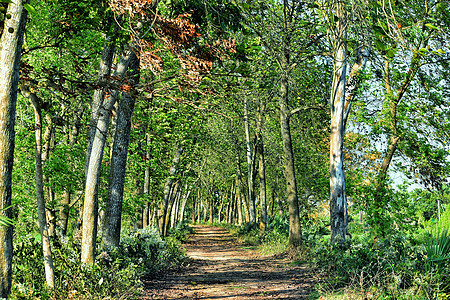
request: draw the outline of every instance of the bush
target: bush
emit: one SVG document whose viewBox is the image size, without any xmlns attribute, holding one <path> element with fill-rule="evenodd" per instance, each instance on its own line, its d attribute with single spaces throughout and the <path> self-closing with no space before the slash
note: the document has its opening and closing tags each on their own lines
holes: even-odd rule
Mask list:
<svg viewBox="0 0 450 300">
<path fill-rule="evenodd" d="M 382 239 L 374 239 L 362 235 L 346 242 L 344 249 L 331 246 L 328 241 L 323 241 L 311 250 L 310 256 L 315 265 L 325 276 L 326 280 L 320 287 L 324 290 L 332 290 L 350 287 L 364 294 L 368 292 L 382 298 L 400 299 L 437 298 L 439 294 L 448 293 L 449 284 L 448 277 L 448 264 L 441 274 L 434 272 L 428 272 L 426 266 L 426 252 L 423 244 L 417 243 L 416 239 L 403 233 L 397 233 Z M 447 282 L 446 287 L 443 283 Z"/>
<path fill-rule="evenodd" d="M 83 267 L 80 262 L 80 245 L 67 238 L 63 238 L 59 241 L 53 241 L 53 259 L 55 271 L 55 290 L 49 291 L 45 285 L 45 275 L 43 265 L 42 245 L 33 238 L 26 238 L 21 242 L 15 243 L 13 261 L 13 283 L 11 299 L 125 299 L 136 298 L 142 291 L 141 277 L 145 274 L 177 266 L 185 262 L 185 255 L 179 250 L 180 243 L 172 237 L 163 242 L 156 229 L 150 228 L 146 229 L 127 232 L 122 236 L 120 245 L 116 248 L 106 248 L 99 252 L 96 259 L 96 264 L 88 267 Z"/>
<path fill-rule="evenodd" d="M 170 236 L 181 242 L 186 242 L 188 241 L 188 237 L 186 237 L 190 234 L 193 234 L 194 232 L 193 228 L 189 226 L 190 225 L 186 222 L 181 222 L 176 225 L 176 227 L 172 228 L 169 229 L 169 236 Z"/>
</svg>

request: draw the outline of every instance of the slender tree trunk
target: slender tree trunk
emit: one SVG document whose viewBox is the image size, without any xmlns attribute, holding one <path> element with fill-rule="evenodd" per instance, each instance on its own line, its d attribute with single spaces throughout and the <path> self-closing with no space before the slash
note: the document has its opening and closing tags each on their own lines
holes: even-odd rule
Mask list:
<svg viewBox="0 0 450 300">
<path fill-rule="evenodd" d="M 296 182 L 293 151 L 292 146 L 290 126 L 290 112 L 288 104 L 289 94 L 289 89 L 288 72 L 290 61 L 290 38 L 288 35 L 290 28 L 290 22 L 289 22 L 285 11 L 285 26 L 283 40 L 282 70 L 282 74 L 280 84 L 280 117 L 281 133 L 283 148 L 286 185 L 287 199 L 289 206 L 289 239 L 288 243 L 289 247 L 296 247 L 300 246 L 302 242 L 301 237 L 301 230 L 299 214 L 298 194 Z"/>
<path fill-rule="evenodd" d="M 184 214 L 187 201 L 188 200 L 192 190 L 193 186 L 191 185 L 188 191 L 187 189 L 188 187 L 187 183 L 185 186 L 185 191 L 187 190 L 187 194 L 186 191 L 185 194 L 183 197 L 181 204 L 180 212 L 179 217 L 179 221 L 182 222 L 183 222 L 184 218 Z"/>
<path fill-rule="evenodd" d="M 101 166 L 109 123 L 112 109 L 115 103 L 117 92 L 112 92 L 108 100 L 104 102 L 99 111 L 99 117 L 97 123 L 95 135 L 92 144 L 91 151 L 89 157 L 89 164 L 87 168 L 85 194 L 83 210 L 82 238 L 81 257 L 82 264 L 94 264 L 96 246 L 98 214 L 98 188 L 100 176 Z M 116 77 L 123 78 L 131 58 L 134 53 L 130 50 L 120 60 L 117 66 Z"/>
<path fill-rule="evenodd" d="M 252 154 L 252 149 L 250 135 L 248 100 L 247 97 L 244 97 L 244 120 L 246 140 L 246 154 L 248 166 L 248 191 L 249 207 L 250 223 L 256 223 L 256 218 L 255 197 L 255 182 L 253 174 L 254 172 L 254 162 Z"/>
<path fill-rule="evenodd" d="M 203 202 L 202 200 L 203 210 L 203 222 L 206 223 L 208 215 L 208 202 L 209 204 L 208 200 L 204 200 Z"/>
<path fill-rule="evenodd" d="M 196 217 L 197 213 L 198 199 L 195 197 L 193 197 L 192 206 L 192 224 L 195 224 L 197 222 Z"/>
<path fill-rule="evenodd" d="M 197 194 L 197 213 L 198 215 L 197 222 L 199 222 L 200 224 L 201 220 L 201 204 L 202 206 L 201 197 L 200 189 L 199 187 Z"/>
<path fill-rule="evenodd" d="M 260 191 L 260 197 L 261 209 L 260 230 L 265 231 L 267 227 L 267 214 L 266 185 L 265 168 L 264 149 L 263 144 L 262 137 L 260 137 L 258 150 L 259 154 L 259 169 Z"/>
<path fill-rule="evenodd" d="M 275 199 L 275 192 L 274 187 L 272 187 L 271 196 L 270 206 L 269 210 L 270 212 L 270 216 L 273 216 L 274 215 Z"/>
<path fill-rule="evenodd" d="M 336 14 L 338 18 L 334 35 L 334 69 L 330 101 L 331 119 L 330 158 L 330 211 L 331 233 L 331 243 L 334 244 L 337 240 L 341 245 L 345 242 L 347 223 L 347 205 L 343 159 L 343 150 L 345 129 L 344 125 L 345 107 L 346 62 L 346 31 L 347 23 L 343 5 L 338 1 L 336 9 Z"/>
<path fill-rule="evenodd" d="M 174 179 L 173 178 L 175 175 L 177 171 L 181 156 L 184 151 L 184 148 L 180 146 L 175 154 L 173 161 L 173 163 L 169 171 L 169 175 L 165 185 L 164 191 L 163 204 L 163 221 L 162 219 L 163 224 L 166 224 L 166 219 L 168 218 L 167 214 L 168 212 L 169 198 L 173 183 Z M 164 235 L 165 237 L 167 233 L 164 228 L 162 232 L 163 237 Z"/>
<path fill-rule="evenodd" d="M 67 233 L 68 223 L 69 219 L 69 215 L 71 204 L 72 188 L 66 186 L 63 195 L 61 202 L 61 206 L 59 210 L 59 225 L 61 229 L 61 233 L 64 237 Z M 72 126 L 66 126 L 66 130 L 68 131 L 68 137 L 67 142 L 70 146 L 74 146 L 77 142 L 81 125 L 81 120 L 84 114 L 83 102 L 80 102 L 78 106 L 78 110 L 75 116 L 75 120 L 73 121 Z M 69 154 L 66 159 L 72 159 Z"/>
<path fill-rule="evenodd" d="M 242 204 L 245 199 L 244 200 L 242 199 L 244 194 L 242 193 L 242 189 L 236 189 L 237 199 L 236 198 L 237 217 L 238 225 L 242 225 L 244 217 L 243 218 Z M 239 184 L 241 183 L 236 183 Z"/>
<path fill-rule="evenodd" d="M 171 228 L 171 218 L 174 213 L 173 209 L 174 209 L 176 199 L 178 192 L 179 185 L 179 181 L 176 181 L 173 185 L 173 186 L 169 195 L 168 206 L 167 213 L 165 221 L 165 226 L 164 231 L 166 234 L 168 233 L 170 228 Z"/>
<path fill-rule="evenodd" d="M 181 192 L 181 188 L 177 188 L 176 194 L 174 196 L 173 206 L 172 210 L 171 219 L 171 228 L 173 228 L 176 226 L 177 222 L 178 215 L 179 211 L 180 202 Z M 178 183 L 178 186 L 180 186 L 180 183 Z"/>
<path fill-rule="evenodd" d="M 401 139 L 401 135 L 398 130 L 398 118 L 397 116 L 399 104 L 410 85 L 420 67 L 420 56 L 413 58 L 406 76 L 396 94 L 391 85 L 389 58 L 385 57 L 384 66 L 384 76 L 383 80 L 385 85 L 385 101 L 388 105 L 389 109 L 389 119 L 390 131 L 388 137 L 388 146 L 379 169 L 376 183 L 374 207 L 374 215 L 373 219 L 385 222 L 382 217 L 386 210 L 388 205 L 388 200 L 385 195 L 386 183 L 389 168 Z M 380 234 L 385 235 L 384 230 L 381 230 Z M 387 226 L 380 226 L 383 228 Z"/>
<path fill-rule="evenodd" d="M 262 136 L 263 128 L 263 116 L 265 109 L 265 104 L 260 100 L 258 104 L 256 136 L 256 142 L 258 157 L 259 166 L 258 167 L 259 172 L 260 194 L 259 198 L 261 205 L 260 230 L 265 231 L 267 226 L 267 200 L 266 185 L 265 164 L 264 149 L 263 134 Z"/>
<path fill-rule="evenodd" d="M 61 229 L 61 233 L 65 236 L 67 233 L 68 222 L 69 216 L 69 208 L 71 196 L 71 194 L 69 191 L 65 191 L 63 197 L 61 201 L 61 205 L 59 213 L 59 221 Z"/>
<path fill-rule="evenodd" d="M 150 191 L 150 167 L 148 163 L 146 163 L 146 166 L 144 172 L 144 193 L 145 197 L 149 197 Z M 148 226 L 150 222 L 149 213 L 150 215 L 150 204 L 148 201 L 143 205 L 145 205 L 144 209 L 143 222 L 143 226 L 144 228 Z M 146 158 L 149 159 L 150 155 L 150 151 L 146 151 Z M 147 132 L 147 147 L 148 145 L 149 139 L 149 135 Z"/>
<path fill-rule="evenodd" d="M 108 194 L 106 199 L 105 216 L 103 231 L 103 244 L 109 246 L 118 247 L 120 240 L 122 208 L 124 188 L 126 165 L 133 111 L 134 111 L 135 95 L 123 92 L 119 108 L 117 114 L 117 120 L 111 159 Z M 131 78 L 127 81 L 133 85 L 138 84 L 139 78 L 139 60 L 133 51 L 129 62 L 130 74 Z"/>
<path fill-rule="evenodd" d="M 44 180 L 42 164 L 42 147 L 43 149 L 42 140 L 42 114 L 39 100 L 36 95 L 28 92 L 27 95 L 31 101 L 35 112 L 35 171 L 36 191 L 36 195 L 38 210 L 38 217 L 41 237 L 44 260 L 44 267 L 47 287 L 54 288 L 55 284 L 54 279 L 54 272 L 53 263 L 49 233 L 46 214 L 44 191 Z"/>
</svg>

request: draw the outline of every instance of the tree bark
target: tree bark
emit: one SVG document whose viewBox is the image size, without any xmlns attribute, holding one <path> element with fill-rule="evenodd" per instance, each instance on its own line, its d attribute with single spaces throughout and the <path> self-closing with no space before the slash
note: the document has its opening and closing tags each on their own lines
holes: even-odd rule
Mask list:
<svg viewBox="0 0 450 300">
<path fill-rule="evenodd" d="M 93 143 L 97 130 L 97 123 L 100 117 L 102 107 L 106 92 L 105 89 L 96 89 L 94 92 L 93 99 L 91 107 L 91 113 L 90 126 L 88 135 L 88 139 L 86 161 L 86 168 L 85 172 L 87 177 L 88 168 L 90 161 L 90 157 L 92 149 Z M 101 58 L 99 69 L 97 76 L 97 81 L 106 80 L 111 74 L 113 61 L 115 50 L 115 41 L 118 28 L 116 24 L 115 29 L 113 34 L 107 36 Z"/>
<path fill-rule="evenodd" d="M 267 208 L 266 185 L 265 166 L 264 149 L 263 144 L 262 137 L 260 137 L 258 150 L 259 154 L 259 169 L 260 191 L 260 198 L 261 208 L 260 229 L 264 232 L 267 228 Z"/>
<path fill-rule="evenodd" d="M 168 213 L 169 199 L 170 194 L 174 180 L 174 177 L 176 174 L 182 153 L 184 152 L 184 147 L 180 146 L 174 156 L 173 163 L 169 171 L 169 175 L 165 185 L 164 192 L 163 203 L 163 213 L 162 224 L 164 224 L 162 228 L 162 235 L 166 237 L 167 233 L 165 229 L 166 219 L 168 218 L 167 213 Z"/>
<path fill-rule="evenodd" d="M 283 152 L 286 184 L 287 198 L 289 206 L 289 238 L 288 243 L 289 247 L 296 248 L 302 244 L 301 235 L 302 237 L 299 213 L 299 208 L 297 187 L 295 173 L 295 166 L 292 146 L 290 126 L 289 91 L 288 73 L 290 61 L 290 31 L 291 26 L 290 19 L 287 14 L 287 5 L 286 0 L 283 1 L 284 7 L 283 11 L 284 19 L 284 31 L 282 39 L 282 51 L 281 66 L 280 95 L 280 117 L 281 133 L 283 148 Z"/>
<path fill-rule="evenodd" d="M 150 193 L 150 167 L 148 163 L 146 163 L 146 166 L 144 172 L 144 194 L 146 198 L 148 199 Z M 143 226 L 144 228 L 150 225 L 150 204 L 147 200 L 146 203 L 145 204 L 143 216 Z M 150 138 L 148 132 L 146 138 L 147 142 L 147 146 L 148 148 Z M 151 153 L 147 150 L 145 154 L 147 159 L 149 159 Z"/>
<path fill-rule="evenodd" d="M 71 194 L 69 191 L 65 191 L 63 197 L 61 201 L 61 205 L 59 213 L 59 221 L 61 229 L 61 233 L 65 236 L 67 233 L 69 214 Z"/>
<path fill-rule="evenodd" d="M 235 184 L 240 186 L 238 187 L 240 188 L 236 187 L 236 199 L 235 204 L 236 202 L 237 217 L 237 221 L 238 225 L 242 225 L 243 223 L 244 218 L 242 208 L 242 202 L 246 200 L 244 200 L 242 199 L 243 195 L 244 195 L 242 191 L 244 190 L 241 187 L 239 182 L 238 182 Z"/>
<path fill-rule="evenodd" d="M 23 7 L 24 1 L 18 0 L 13 3 L 9 3 L 5 13 L 11 17 L 5 19 L 0 41 L 0 213 L 5 217 L 12 218 L 11 201 L 11 186 L 13 162 L 15 132 L 14 129 L 19 76 L 20 60 L 27 14 Z M 13 232 L 12 226 L 0 226 L 0 298 L 7 298 L 11 289 L 12 272 Z"/>
<path fill-rule="evenodd" d="M 135 101 L 136 96 L 129 93 L 122 92 L 122 97 L 117 114 L 116 128 L 113 145 L 110 169 L 108 194 L 106 200 L 105 217 L 103 229 L 103 244 L 109 246 L 118 247 L 120 242 L 121 221 L 126 165 L 131 127 Z M 134 52 L 132 52 L 129 64 L 130 74 L 128 81 L 132 85 L 136 85 L 139 81 L 139 60 Z"/>
<path fill-rule="evenodd" d="M 256 218 L 255 197 L 255 192 L 254 167 L 254 160 L 252 154 L 252 150 L 249 125 L 249 116 L 248 101 L 247 97 L 244 97 L 244 121 L 246 140 L 246 154 L 248 166 L 248 191 L 249 207 L 250 223 L 256 223 Z"/>
<path fill-rule="evenodd" d="M 38 216 L 42 245 L 44 260 L 44 267 L 47 287 L 54 288 L 55 284 L 54 279 L 54 272 L 52 255 L 49 230 L 47 222 L 44 191 L 44 178 L 42 164 L 42 147 L 43 149 L 42 140 L 42 114 L 40 102 L 36 95 L 27 91 L 26 95 L 31 101 L 34 109 L 35 117 L 35 171 L 36 193 L 38 212 Z"/>
<path fill-rule="evenodd" d="M 338 242 L 342 245 L 345 241 L 347 224 L 347 204 L 343 158 L 343 151 L 345 128 L 344 126 L 345 108 L 346 59 L 346 31 L 347 23 L 343 5 L 341 2 L 337 2 L 336 13 L 338 20 L 334 34 L 334 68 L 331 95 L 330 98 L 331 124 L 330 151 L 330 211 L 331 233 L 331 244 Z"/>
<path fill-rule="evenodd" d="M 263 116 L 265 109 L 265 105 L 262 101 L 258 101 L 257 123 L 256 136 L 257 149 L 259 160 L 258 158 L 258 163 L 260 190 L 260 199 L 261 206 L 260 227 L 261 231 L 265 231 L 267 227 L 267 200 L 266 183 L 265 164 L 264 149 L 263 134 L 262 136 L 263 128 Z"/>
<path fill-rule="evenodd" d="M 82 264 L 93 264 L 95 259 L 96 239 L 97 235 L 98 203 L 98 188 L 102 161 L 111 114 L 112 109 L 115 103 L 117 93 L 113 91 L 108 99 L 104 102 L 99 111 L 99 117 L 97 123 L 95 135 L 93 139 L 91 150 L 89 157 L 89 163 L 87 168 L 85 194 L 83 210 L 82 238 L 81 257 Z M 122 56 L 117 66 L 116 77 L 123 78 L 131 58 L 134 54 L 130 49 L 126 55 Z"/>
</svg>

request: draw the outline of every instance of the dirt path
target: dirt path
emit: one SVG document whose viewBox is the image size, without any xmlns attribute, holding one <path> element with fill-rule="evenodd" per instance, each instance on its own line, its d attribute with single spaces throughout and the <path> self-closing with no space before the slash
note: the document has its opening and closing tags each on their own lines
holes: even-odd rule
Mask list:
<svg viewBox="0 0 450 300">
<path fill-rule="evenodd" d="M 193 226 L 196 232 L 185 246 L 188 256 L 192 258 L 190 266 L 182 270 L 163 275 L 159 278 L 150 279 L 144 283 L 146 290 L 144 299 L 306 299 L 314 284 L 314 280 L 306 267 L 292 265 L 288 259 L 284 258 L 270 257 L 258 255 L 255 251 L 242 248 L 236 241 L 225 229 L 208 226 Z"/>
</svg>

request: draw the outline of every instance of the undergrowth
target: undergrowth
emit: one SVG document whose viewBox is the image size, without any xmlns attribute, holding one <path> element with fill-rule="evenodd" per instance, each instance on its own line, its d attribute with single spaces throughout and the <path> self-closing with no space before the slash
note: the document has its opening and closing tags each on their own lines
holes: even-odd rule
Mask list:
<svg viewBox="0 0 450 300">
<path fill-rule="evenodd" d="M 304 246 L 296 255 L 289 255 L 296 261 L 301 263 L 308 262 L 318 275 L 318 284 L 312 298 L 329 299 L 450 299 L 450 232 L 445 229 L 432 230 L 424 228 L 420 230 L 393 230 L 389 235 L 377 238 L 363 226 L 359 226 L 356 222 L 349 228 L 354 237 L 349 236 L 343 248 L 330 245 L 328 223 L 326 219 L 303 224 L 302 235 Z M 288 217 L 279 215 L 271 218 L 267 230 L 262 233 L 257 225 L 247 224 L 240 226 L 221 225 L 234 232 L 242 244 L 255 247 L 263 254 L 271 255 L 281 253 L 291 254 L 287 251 L 288 229 Z"/>
<path fill-rule="evenodd" d="M 53 241 L 53 262 L 55 270 L 55 288 L 51 291 L 45 287 L 45 275 L 43 266 L 42 245 L 32 236 L 24 238 L 14 244 L 13 269 L 13 282 L 11 299 L 133 299 L 137 298 L 142 293 L 143 287 L 141 279 L 143 275 L 179 266 L 185 261 L 185 255 L 180 249 L 180 241 L 176 239 L 176 228 L 173 235 L 163 240 L 156 229 L 149 227 L 142 229 L 128 231 L 123 234 L 118 248 L 104 248 L 98 251 L 95 265 L 83 267 L 80 262 L 80 255 L 81 247 L 80 242 L 66 237 Z"/>
</svg>

